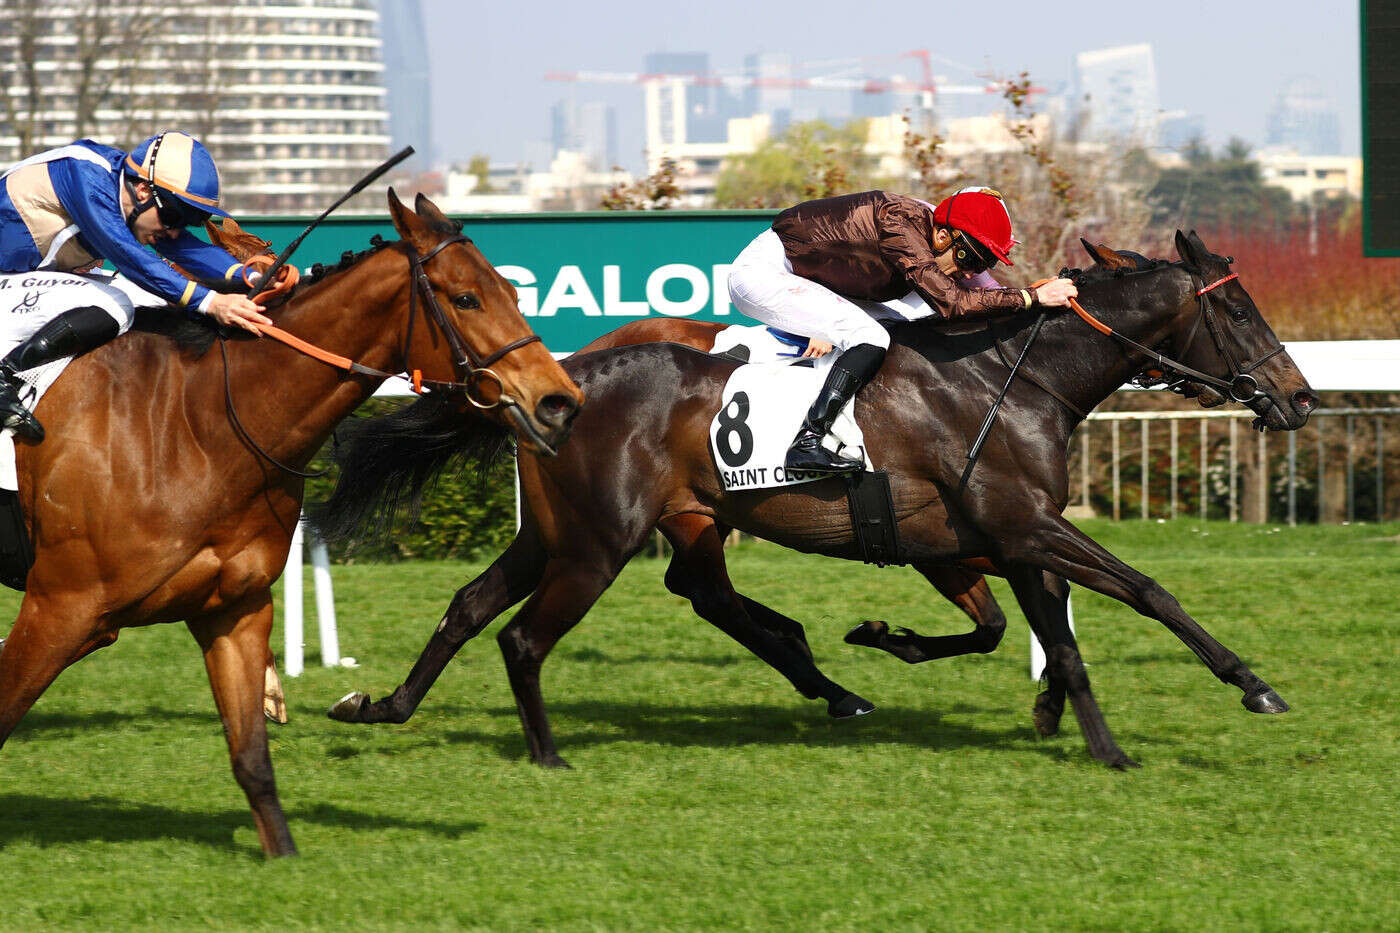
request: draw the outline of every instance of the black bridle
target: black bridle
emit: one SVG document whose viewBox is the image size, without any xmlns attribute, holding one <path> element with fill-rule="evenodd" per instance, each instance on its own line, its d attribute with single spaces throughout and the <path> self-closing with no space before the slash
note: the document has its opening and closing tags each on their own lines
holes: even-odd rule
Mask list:
<svg viewBox="0 0 1400 933">
<path fill-rule="evenodd" d="M 518 408 L 518 402 L 505 393 L 503 381 L 490 367 L 510 353 L 542 338 L 533 333 L 505 345 L 483 357 L 479 357 L 466 342 L 441 308 L 425 268 L 426 264 L 451 244 L 470 242 L 465 235 L 456 234 L 445 238 L 421 257 L 408 242 L 397 244 L 411 265 L 411 282 L 408 325 L 403 346 L 403 357 L 406 368 L 420 294 L 427 313 L 443 333 L 454 355 L 454 368 L 467 374 L 464 382 L 449 382 L 423 379 L 420 370 L 407 369 L 416 393 L 425 390 L 462 394 L 474 406 L 486 410 L 501 406 Z M 480 384 L 488 378 L 496 383 L 495 401 L 487 401 L 480 397 Z"/>
<path fill-rule="evenodd" d="M 1241 364 L 1230 349 L 1217 319 L 1209 293 L 1220 286 L 1238 278 L 1238 273 L 1231 273 L 1207 285 L 1197 270 L 1183 266 L 1190 276 L 1199 307 L 1199 313 L 1180 352 L 1182 356 L 1187 356 L 1203 321 L 1218 354 L 1231 373 L 1226 380 L 1201 371 L 1165 355 L 1159 350 L 1147 347 L 1107 326 L 1083 309 L 1077 301 L 1071 300 L 1072 309 L 1095 329 L 1116 339 L 1149 358 L 1149 367 L 1137 382 L 1143 385 L 1165 384 L 1174 390 L 1187 382 L 1201 383 L 1222 391 L 1241 404 L 1248 404 L 1265 395 L 1252 373 L 1265 363 L 1285 350 L 1282 343 L 1252 363 Z M 1142 274 L 1153 269 L 1124 271 L 1123 275 Z"/>
</svg>

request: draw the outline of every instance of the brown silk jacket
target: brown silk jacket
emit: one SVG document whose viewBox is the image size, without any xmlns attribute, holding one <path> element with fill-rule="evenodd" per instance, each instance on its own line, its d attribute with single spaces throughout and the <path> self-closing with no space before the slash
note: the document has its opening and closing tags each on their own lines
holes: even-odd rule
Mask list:
<svg viewBox="0 0 1400 933">
<path fill-rule="evenodd" d="M 1021 310 L 1032 306 L 1033 294 L 1025 289 L 963 289 L 937 267 L 932 244 L 935 225 L 932 211 L 922 201 L 877 190 L 801 203 L 780 213 L 772 225 L 796 274 L 819 283 L 843 296 L 883 302 L 904 296 L 913 288 L 940 316 L 949 319 Z"/>
</svg>

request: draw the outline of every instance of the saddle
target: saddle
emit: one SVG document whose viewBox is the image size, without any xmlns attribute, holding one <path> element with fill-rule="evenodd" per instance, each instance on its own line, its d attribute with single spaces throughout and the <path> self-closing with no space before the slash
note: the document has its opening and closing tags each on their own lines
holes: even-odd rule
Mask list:
<svg viewBox="0 0 1400 933">
<path fill-rule="evenodd" d="M 17 490 L 5 487 L 17 486 L 16 477 L 0 475 L 0 584 L 22 592 L 26 587 L 27 575 L 34 562 L 33 548 Z M 216 225 L 211 219 L 204 227 L 212 243 L 224 249 L 241 262 L 269 251 L 271 244 L 243 230 L 230 218 L 218 218 L 222 222 Z M 8 472 L 13 473 L 13 455 L 11 451 Z"/>
</svg>

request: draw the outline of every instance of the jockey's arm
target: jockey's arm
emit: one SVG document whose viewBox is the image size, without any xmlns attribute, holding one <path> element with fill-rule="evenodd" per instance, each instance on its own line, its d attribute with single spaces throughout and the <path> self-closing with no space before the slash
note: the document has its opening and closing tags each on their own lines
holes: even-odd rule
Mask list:
<svg viewBox="0 0 1400 933">
<path fill-rule="evenodd" d="M 134 237 L 126 224 L 116 183 L 110 173 L 88 163 L 71 160 L 59 160 L 50 164 L 50 176 L 59 199 L 94 254 L 105 258 L 124 276 L 139 286 L 182 308 L 207 311 L 214 293 L 203 286 L 185 279 L 167 263 L 144 248 Z M 233 257 L 223 254 L 227 261 L 214 277 L 222 278 L 229 265 L 234 263 Z M 218 249 L 206 244 L 207 249 Z"/>
<path fill-rule="evenodd" d="M 1035 297 L 1029 290 L 1008 288 L 962 288 L 940 269 L 932 246 L 921 231 L 923 218 L 916 213 L 928 211 L 922 205 L 902 199 L 888 199 L 877 210 L 880 250 L 904 275 L 910 285 L 930 307 L 946 319 L 1006 313 L 1026 309 L 1034 303 Z"/>
<path fill-rule="evenodd" d="M 156 241 L 154 247 L 157 252 L 199 278 L 206 280 L 237 281 L 241 283 L 244 264 L 223 249 L 199 238 L 185 229 L 175 238 Z"/>
</svg>

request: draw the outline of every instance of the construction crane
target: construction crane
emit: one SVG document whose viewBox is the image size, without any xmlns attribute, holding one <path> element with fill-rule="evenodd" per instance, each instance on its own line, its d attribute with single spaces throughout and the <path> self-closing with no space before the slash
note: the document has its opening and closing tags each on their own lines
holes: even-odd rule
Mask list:
<svg viewBox="0 0 1400 933">
<path fill-rule="evenodd" d="M 916 58 L 920 64 L 921 76 L 917 79 L 897 74 L 882 79 L 859 75 L 830 74 L 807 77 L 791 77 L 714 73 L 664 73 L 589 71 L 548 71 L 544 79 L 551 81 L 604 84 L 679 84 L 684 86 L 719 87 L 730 89 L 761 88 L 807 90 L 854 91 L 871 94 L 891 92 L 954 95 L 1001 93 L 1002 86 L 990 80 L 980 84 L 954 84 L 933 76 L 930 51 L 922 49 L 904 53 L 894 58 Z M 840 66 L 868 68 L 870 62 L 891 59 L 886 56 L 879 58 L 860 58 L 807 64 L 807 68 Z"/>
</svg>

